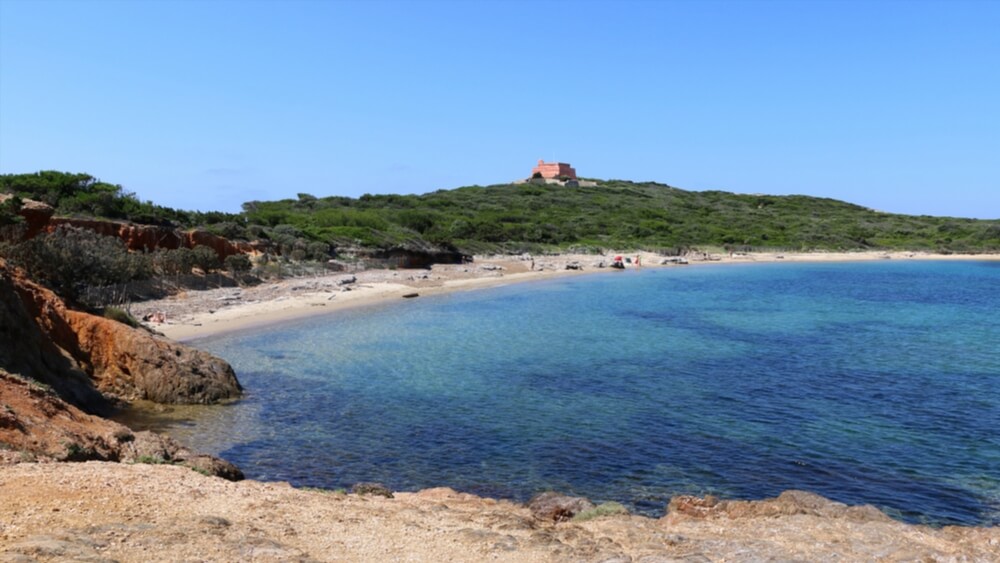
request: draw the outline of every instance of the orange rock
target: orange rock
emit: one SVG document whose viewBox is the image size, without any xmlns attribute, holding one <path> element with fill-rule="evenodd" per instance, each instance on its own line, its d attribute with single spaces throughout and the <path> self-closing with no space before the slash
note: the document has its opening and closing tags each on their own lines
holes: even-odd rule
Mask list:
<svg viewBox="0 0 1000 563">
<path fill-rule="evenodd" d="M 30 377 L 53 387 L 61 397 L 92 412 L 106 410 L 115 399 L 145 399 L 162 403 L 186 403 L 207 404 L 238 397 L 242 390 L 230 365 L 217 357 L 113 320 L 70 309 L 51 291 L 26 279 L 22 272 L 8 267 L 4 261 L 0 262 L 0 367 Z"/>
</svg>

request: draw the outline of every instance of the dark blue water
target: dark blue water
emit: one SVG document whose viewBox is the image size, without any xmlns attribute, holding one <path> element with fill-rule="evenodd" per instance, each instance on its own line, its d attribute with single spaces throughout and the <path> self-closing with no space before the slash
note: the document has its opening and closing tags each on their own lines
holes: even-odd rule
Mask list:
<svg viewBox="0 0 1000 563">
<path fill-rule="evenodd" d="M 406 301 L 313 319 L 266 330 L 203 340 L 197 344 L 232 361 L 249 397 L 176 430 L 186 442 L 234 461 L 252 478 L 328 488 L 345 487 L 359 481 L 379 481 L 401 491 L 441 485 L 488 496 L 525 499 L 542 490 L 557 490 L 601 501 L 614 499 L 646 514 L 660 515 L 671 495 L 708 492 L 727 498 L 763 498 L 791 488 L 809 490 L 845 503 L 871 503 L 904 520 L 929 523 L 1000 524 L 1000 266 L 997 262 L 883 262 L 878 263 L 737 265 L 616 272 Z"/>
</svg>

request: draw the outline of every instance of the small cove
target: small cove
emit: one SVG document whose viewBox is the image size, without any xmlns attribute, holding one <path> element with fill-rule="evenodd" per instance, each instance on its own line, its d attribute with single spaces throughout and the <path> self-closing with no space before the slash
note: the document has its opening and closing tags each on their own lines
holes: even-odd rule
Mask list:
<svg viewBox="0 0 1000 563">
<path fill-rule="evenodd" d="M 442 485 L 482 495 L 522 500 L 550 488 L 600 501 L 617 500 L 644 514 L 660 515 L 671 495 L 712 493 L 726 498 L 763 498 L 791 488 L 810 490 L 844 503 L 871 503 L 904 520 L 937 524 L 1000 524 L 1000 320 L 1000 266 L 987 262 L 883 262 L 876 263 L 735 265 L 631 271 L 520 284 L 381 305 L 195 342 L 232 363 L 248 393 L 246 399 L 229 406 L 174 411 L 175 421 L 154 421 L 190 446 L 233 460 L 251 478 L 327 488 L 348 487 L 357 481 L 379 481 L 401 491 Z"/>
</svg>

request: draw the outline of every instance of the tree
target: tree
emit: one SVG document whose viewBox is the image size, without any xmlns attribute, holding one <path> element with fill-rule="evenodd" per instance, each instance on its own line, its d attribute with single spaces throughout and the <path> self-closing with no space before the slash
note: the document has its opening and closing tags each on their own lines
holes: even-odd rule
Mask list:
<svg viewBox="0 0 1000 563">
<path fill-rule="evenodd" d="M 20 215 L 20 211 L 23 205 L 22 199 L 16 195 L 13 195 L 0 202 L 0 226 L 12 225 L 21 223 L 25 220 Z"/>
<path fill-rule="evenodd" d="M 68 226 L 61 226 L 53 232 L 41 235 L 10 247 L 6 253 L 10 260 L 27 271 L 30 277 L 41 282 L 63 297 L 71 301 L 78 301 L 86 288 L 107 286 L 150 277 L 152 270 L 150 260 L 143 253 L 130 253 L 122 241 L 115 237 L 103 236 L 92 231 Z"/>
<path fill-rule="evenodd" d="M 201 269 L 203 273 L 207 274 L 218 269 L 220 265 L 219 257 L 215 250 L 210 247 L 202 245 L 194 246 L 192 254 L 193 263 L 195 267 Z"/>
<path fill-rule="evenodd" d="M 245 254 L 236 254 L 225 257 L 224 265 L 233 277 L 240 273 L 244 273 L 249 272 L 252 268 L 252 262 Z"/>
</svg>

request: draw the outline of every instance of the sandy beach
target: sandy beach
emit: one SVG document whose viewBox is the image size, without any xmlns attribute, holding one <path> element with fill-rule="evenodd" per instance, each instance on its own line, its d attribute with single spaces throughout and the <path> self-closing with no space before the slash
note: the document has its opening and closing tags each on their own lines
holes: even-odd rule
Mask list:
<svg viewBox="0 0 1000 563">
<path fill-rule="evenodd" d="M 698 267 L 719 264 L 782 262 L 844 262 L 890 260 L 981 260 L 1000 261 L 1000 255 L 976 255 L 873 251 L 869 252 L 762 253 L 702 254 L 685 256 L 686 264 L 678 264 L 658 254 L 648 253 L 566 254 L 550 256 L 476 256 L 472 263 L 459 265 L 435 265 L 429 269 L 401 270 L 372 269 L 348 273 L 338 272 L 320 276 L 294 278 L 247 287 L 229 287 L 197 291 L 185 291 L 164 299 L 133 303 L 132 312 L 137 318 L 162 315 L 164 322 L 146 321 L 147 326 L 174 340 L 187 341 L 233 331 L 248 329 L 355 307 L 367 306 L 402 299 L 547 279 L 555 277 L 604 272 L 610 274 L 621 272 L 608 267 L 613 257 L 620 254 L 634 260 L 638 255 L 641 268 Z"/>
</svg>

